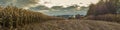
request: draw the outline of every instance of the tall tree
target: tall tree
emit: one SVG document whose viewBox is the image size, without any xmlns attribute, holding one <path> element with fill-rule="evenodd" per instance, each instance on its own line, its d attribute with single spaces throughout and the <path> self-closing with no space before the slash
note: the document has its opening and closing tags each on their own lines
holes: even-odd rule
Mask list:
<svg viewBox="0 0 120 30">
<path fill-rule="evenodd" d="M 119 1 L 117 0 L 103 0 L 99 1 L 96 5 L 91 4 L 87 15 L 97 15 L 110 14 L 116 14 L 117 8 L 118 7 L 117 4 Z"/>
</svg>

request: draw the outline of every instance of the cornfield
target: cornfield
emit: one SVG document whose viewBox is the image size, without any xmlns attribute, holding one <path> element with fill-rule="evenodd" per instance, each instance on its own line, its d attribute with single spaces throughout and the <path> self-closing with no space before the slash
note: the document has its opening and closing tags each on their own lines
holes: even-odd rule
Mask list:
<svg viewBox="0 0 120 30">
<path fill-rule="evenodd" d="M 20 8 L 9 6 L 8 6 L 4 8 L 2 7 L 0 7 L 0 20 L 1 26 L 5 27 L 6 29 L 6 27 L 10 29 L 11 29 L 23 26 L 23 25 L 28 24 L 34 23 L 47 21 L 52 20 L 63 20 L 65 18 L 61 18 L 49 16 L 43 14 L 39 12 L 35 12 L 28 10 Z"/>
</svg>

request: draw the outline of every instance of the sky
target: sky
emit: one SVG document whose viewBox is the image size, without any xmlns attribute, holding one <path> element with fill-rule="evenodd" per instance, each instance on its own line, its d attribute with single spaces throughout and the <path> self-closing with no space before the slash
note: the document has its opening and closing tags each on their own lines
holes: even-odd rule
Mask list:
<svg viewBox="0 0 120 30">
<path fill-rule="evenodd" d="M 66 6 L 64 7 L 69 6 L 76 4 L 80 6 L 90 6 L 88 5 L 92 3 L 96 4 L 99 0 L 0 0 L 0 5 L 6 6 L 12 4 L 15 6 L 19 7 L 23 7 L 24 8 L 29 9 L 29 7 L 35 7 L 40 5 L 44 5 L 48 7 L 57 6 Z"/>
<path fill-rule="evenodd" d="M 49 7 L 56 6 L 68 6 L 76 4 L 82 6 L 90 6 L 88 5 L 92 3 L 97 4 L 95 3 L 99 2 L 99 0 L 39 0 L 42 2 L 40 3 Z"/>
<path fill-rule="evenodd" d="M 65 7 L 74 5 L 78 4 L 76 5 L 88 7 L 91 3 L 95 4 L 99 2 L 99 0 L 40 0 L 41 2 L 39 3 L 48 7 L 57 6 L 64 6 Z M 73 10 L 65 10 L 67 11 L 61 10 L 52 10 L 54 11 L 46 10 L 42 10 L 39 12 L 44 12 L 45 14 L 52 15 L 74 15 L 79 14 L 86 15 L 88 9 L 85 10 L 87 11 L 83 10 L 79 11 Z"/>
<path fill-rule="evenodd" d="M 0 0 L 0 5 L 3 6 L 7 6 L 13 4 L 11 5 L 23 8 L 27 8 L 26 9 L 30 7 L 33 7 L 41 4 L 39 2 L 41 1 L 39 0 Z"/>
<path fill-rule="evenodd" d="M 48 7 L 57 6 L 62 6 L 66 7 L 74 5 L 76 5 L 88 7 L 91 3 L 95 4 L 100 1 L 98 0 L 0 0 L 0 6 L 6 6 L 11 5 L 21 8 L 28 9 L 32 7 L 32 8 L 42 6 L 40 5 L 44 5 Z M 81 13 L 84 14 L 86 13 L 82 13 L 85 11 L 81 11 L 69 10 L 66 11 L 62 10 L 53 10 L 55 11 L 47 10 L 39 10 L 39 12 L 40 12 L 51 15 L 55 15 L 68 14 L 70 13 L 73 14 L 77 13 L 75 14 L 83 12 Z M 37 9 L 39 8 L 34 8 Z M 70 12 L 73 11 L 75 12 Z"/>
</svg>

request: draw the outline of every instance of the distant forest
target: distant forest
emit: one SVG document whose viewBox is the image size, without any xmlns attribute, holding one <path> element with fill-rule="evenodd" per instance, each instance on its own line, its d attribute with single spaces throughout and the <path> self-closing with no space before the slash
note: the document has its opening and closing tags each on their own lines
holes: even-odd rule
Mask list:
<svg viewBox="0 0 120 30">
<path fill-rule="evenodd" d="M 119 14 L 120 12 L 120 0 L 102 0 L 100 1 L 96 4 L 91 4 L 89 7 L 89 11 L 87 15 L 96 15 L 109 14 Z"/>
</svg>

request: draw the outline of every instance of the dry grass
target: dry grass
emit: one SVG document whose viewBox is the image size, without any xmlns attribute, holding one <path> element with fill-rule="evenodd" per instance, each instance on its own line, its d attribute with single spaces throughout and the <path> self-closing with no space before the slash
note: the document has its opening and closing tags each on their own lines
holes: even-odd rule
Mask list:
<svg viewBox="0 0 120 30">
<path fill-rule="evenodd" d="M 94 20 L 105 21 L 116 22 L 120 23 L 120 14 L 106 14 L 104 15 L 92 16 L 93 15 L 85 17 L 84 19 L 90 20 Z"/>
<path fill-rule="evenodd" d="M 42 23 L 38 23 L 26 25 L 24 27 L 20 28 L 17 29 L 21 30 L 120 30 L 120 24 L 116 23 L 107 22 L 103 21 L 99 21 L 89 20 L 61 20 L 57 21 L 50 21 Z"/>
</svg>

